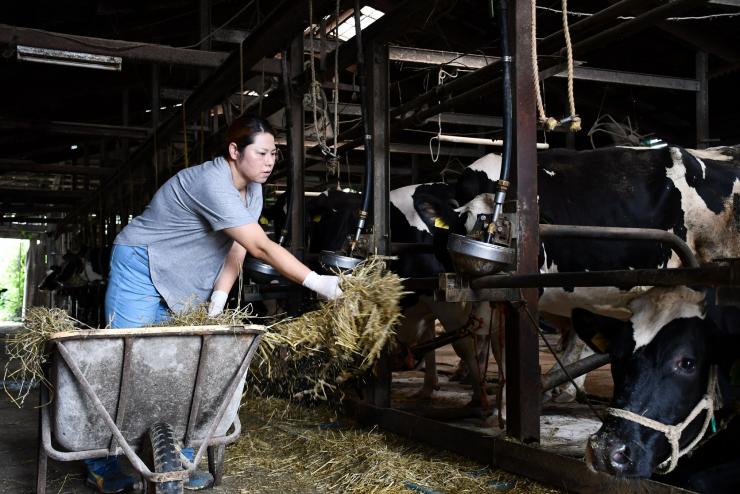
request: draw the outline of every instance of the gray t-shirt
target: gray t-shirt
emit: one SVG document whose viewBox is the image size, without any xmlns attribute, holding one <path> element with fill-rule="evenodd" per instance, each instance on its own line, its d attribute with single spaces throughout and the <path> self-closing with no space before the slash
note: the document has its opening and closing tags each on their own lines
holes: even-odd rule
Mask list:
<svg viewBox="0 0 740 494">
<path fill-rule="evenodd" d="M 179 312 L 194 304 L 198 304 L 208 299 L 233 242 L 222 230 L 226 228 L 258 223 L 262 207 L 262 191 L 260 183 L 249 183 L 245 203 L 233 183 L 229 166 L 225 158 L 219 157 L 214 160 L 182 170 L 172 177 L 158 190 L 149 204 L 141 214 L 133 219 L 117 236 L 114 243 L 131 246 L 147 246 L 151 277 L 155 287 L 163 297 L 172 311 Z"/>
</svg>

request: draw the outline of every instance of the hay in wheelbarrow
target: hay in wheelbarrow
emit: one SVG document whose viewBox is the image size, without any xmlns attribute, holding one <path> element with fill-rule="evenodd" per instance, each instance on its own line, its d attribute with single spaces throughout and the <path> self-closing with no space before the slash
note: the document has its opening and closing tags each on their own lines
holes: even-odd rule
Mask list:
<svg viewBox="0 0 740 494">
<path fill-rule="evenodd" d="M 340 395 L 338 387 L 349 379 L 363 375 L 376 361 L 382 350 L 389 341 L 401 316 L 399 302 L 403 294 L 402 281 L 398 276 L 385 270 L 386 257 L 372 256 L 357 266 L 352 275 L 339 274 L 343 296 L 336 300 L 322 302 L 317 309 L 296 318 L 286 319 L 273 324 L 257 321 L 249 305 L 238 309 L 230 309 L 215 317 L 208 317 L 206 304 L 197 305 L 184 312 L 172 315 L 171 319 L 157 326 L 241 325 L 248 322 L 258 322 L 266 327 L 258 353 L 252 363 L 249 381 L 259 392 L 293 398 L 327 399 Z M 21 382 L 20 390 L 13 394 L 6 389 L 7 394 L 16 405 L 21 406 L 35 381 L 45 382 L 42 370 L 46 357 L 43 352 L 47 341 L 54 333 L 79 329 L 82 324 L 69 316 L 62 309 L 28 308 L 24 329 L 10 336 L 8 340 L 8 351 L 11 357 L 5 368 L 5 381 L 16 379 Z"/>
<path fill-rule="evenodd" d="M 242 494 L 276 492 L 274 486 L 280 485 L 280 493 L 408 493 L 419 492 L 428 494 L 496 492 L 550 494 L 559 491 L 497 469 L 491 468 L 460 456 L 414 442 L 395 434 L 359 427 L 349 419 L 337 417 L 336 412 L 328 406 L 320 405 L 309 408 L 280 399 L 248 396 L 240 412 L 243 432 L 237 443 L 227 447 L 225 464 L 227 477 L 245 478 L 238 491 Z M 230 486 L 238 482 L 230 479 Z"/>
<path fill-rule="evenodd" d="M 83 324 L 69 316 L 64 310 L 56 308 L 52 309 L 41 307 L 31 307 L 27 309 L 23 329 L 7 335 L 6 340 L 6 352 L 9 357 L 4 368 L 4 380 L 3 387 L 6 394 L 14 404 L 20 408 L 36 383 L 40 383 L 50 389 L 49 396 L 53 396 L 53 391 L 44 376 L 43 366 L 47 359 L 45 352 L 45 347 L 50 336 L 57 332 L 78 330 Z M 15 383 L 12 389 L 8 389 L 8 383 Z"/>
<path fill-rule="evenodd" d="M 268 327 L 259 349 L 260 355 L 253 363 L 250 381 L 261 393 L 289 398 L 304 398 L 325 400 L 341 396 L 340 385 L 351 379 L 364 376 L 377 360 L 385 346 L 391 341 L 401 317 L 400 300 L 404 293 L 401 278 L 385 269 L 388 257 L 372 256 L 359 264 L 351 274 L 338 273 L 343 294 L 339 299 L 322 302 L 318 308 L 293 319 L 286 319 Z"/>
</svg>

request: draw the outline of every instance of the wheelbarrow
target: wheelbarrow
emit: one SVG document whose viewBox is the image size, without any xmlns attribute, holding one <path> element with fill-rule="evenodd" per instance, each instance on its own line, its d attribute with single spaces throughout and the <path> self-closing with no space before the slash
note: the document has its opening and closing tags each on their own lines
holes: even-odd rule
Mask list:
<svg viewBox="0 0 740 494">
<path fill-rule="evenodd" d="M 46 386 L 41 386 L 40 439 L 37 469 L 37 494 L 46 493 L 47 458 L 62 461 L 75 461 L 123 454 L 142 477 L 143 491 L 148 494 L 182 493 L 182 484 L 207 452 L 209 469 L 218 485 L 223 477 L 224 445 L 236 441 L 241 431 L 238 410 L 248 368 L 260 341 L 262 326 L 206 326 L 89 330 L 53 334 L 48 344 L 51 357 L 46 373 L 54 394 L 51 400 Z M 198 448 L 192 463 L 179 453 L 181 447 Z"/>
</svg>

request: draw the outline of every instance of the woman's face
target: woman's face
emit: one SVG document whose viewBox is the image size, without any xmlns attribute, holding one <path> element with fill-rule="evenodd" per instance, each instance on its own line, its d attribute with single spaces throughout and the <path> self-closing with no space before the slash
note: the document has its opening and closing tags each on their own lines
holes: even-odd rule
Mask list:
<svg viewBox="0 0 740 494">
<path fill-rule="evenodd" d="M 234 142 L 229 145 L 229 155 L 234 162 L 237 172 L 248 182 L 265 183 L 272 171 L 276 160 L 276 149 L 274 136 L 268 133 L 260 133 L 255 135 L 254 142 L 246 147 L 241 153 Z"/>
</svg>

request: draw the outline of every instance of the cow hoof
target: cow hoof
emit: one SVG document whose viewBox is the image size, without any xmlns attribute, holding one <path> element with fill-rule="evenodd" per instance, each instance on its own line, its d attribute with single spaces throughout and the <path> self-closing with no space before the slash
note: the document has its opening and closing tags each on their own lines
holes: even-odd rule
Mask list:
<svg viewBox="0 0 740 494">
<path fill-rule="evenodd" d="M 576 395 L 572 393 L 568 392 L 561 392 L 561 393 L 553 397 L 552 401 L 556 403 L 572 403 L 576 401 Z"/>
<path fill-rule="evenodd" d="M 423 388 L 417 392 L 412 395 L 412 398 L 418 400 L 431 400 L 432 395 L 433 393 L 433 389 L 429 389 Z M 439 389 L 437 386 L 435 389 Z"/>
</svg>

